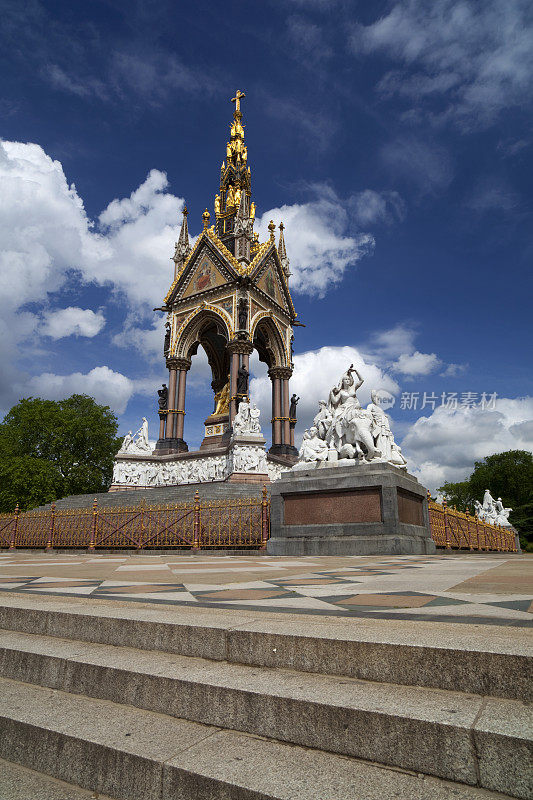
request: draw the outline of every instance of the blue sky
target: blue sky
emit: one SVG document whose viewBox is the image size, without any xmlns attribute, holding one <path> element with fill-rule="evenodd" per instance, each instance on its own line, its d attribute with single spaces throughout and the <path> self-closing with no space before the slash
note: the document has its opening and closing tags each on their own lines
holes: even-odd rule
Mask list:
<svg viewBox="0 0 533 800">
<path fill-rule="evenodd" d="M 0 107 L 1 388 L 0 401 L 3 413 L 22 396 L 60 397 L 84 391 L 116 409 L 123 433 L 149 415 L 151 437 L 157 437 L 156 388 L 165 378 L 161 315 L 153 314 L 171 282 L 172 254 L 184 202 L 188 205 L 191 236 L 198 234 L 205 205 L 212 211 L 236 88 L 246 91 L 243 112 L 261 240 L 270 219 L 285 223 L 294 302 L 305 328 L 296 329 L 294 389 L 301 395 L 299 435 L 312 418 L 317 402 L 353 359 L 365 377 L 362 401 L 374 385 L 391 391 L 397 399 L 389 414 L 413 471 L 431 488 L 470 473 L 474 460 L 505 449 L 532 447 L 531 348 L 533 12 L 526 0 L 362 2 L 326 0 L 266 0 L 262 2 L 29 2 L 0 0 L 2 85 Z M 200 353 L 190 372 L 185 439 L 198 445 L 211 401 L 206 361 Z M 257 364 L 252 388 L 267 431 L 269 385 Z M 419 393 L 418 408 L 402 408 L 402 393 Z M 481 393 L 498 395 L 489 407 L 480 407 Z M 439 399 L 422 408 L 424 392 Z"/>
</svg>

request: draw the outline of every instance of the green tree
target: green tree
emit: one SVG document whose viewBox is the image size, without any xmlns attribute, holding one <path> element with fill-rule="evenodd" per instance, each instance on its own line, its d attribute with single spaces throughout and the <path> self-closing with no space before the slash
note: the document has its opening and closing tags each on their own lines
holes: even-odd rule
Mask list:
<svg viewBox="0 0 533 800">
<path fill-rule="evenodd" d="M 487 487 L 495 498 L 501 497 L 504 506 L 513 508 L 509 518 L 512 525 L 519 531 L 522 549 L 533 553 L 533 453 L 522 450 L 512 450 L 489 456 L 475 464 L 474 470 L 468 480 L 457 483 L 445 483 L 439 490 L 446 498 L 449 504 L 463 511 L 468 506 L 471 510 L 475 499 L 482 501 L 484 493 Z"/>
<path fill-rule="evenodd" d="M 11 511 L 17 501 L 24 510 L 65 495 L 104 491 L 108 488 L 112 474 L 114 456 L 121 444 L 117 436 L 117 419 L 108 406 L 98 405 L 92 397 L 77 394 L 58 402 L 32 398 L 23 399 L 9 411 L 0 427 L 0 510 Z"/>
<path fill-rule="evenodd" d="M 445 497 L 449 506 L 457 508 L 460 511 L 473 510 L 474 501 L 476 498 L 472 496 L 472 491 L 469 480 L 466 481 L 453 483 L 447 481 L 439 490 Z"/>
</svg>

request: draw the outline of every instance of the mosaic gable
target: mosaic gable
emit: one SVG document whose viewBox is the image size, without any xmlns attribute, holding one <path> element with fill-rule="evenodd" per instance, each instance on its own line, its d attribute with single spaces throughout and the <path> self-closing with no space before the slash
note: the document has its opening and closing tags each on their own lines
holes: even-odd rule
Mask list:
<svg viewBox="0 0 533 800">
<path fill-rule="evenodd" d="M 198 260 L 196 268 L 191 277 L 183 293 L 182 298 L 183 299 L 227 283 L 227 279 L 217 267 L 207 253 L 203 253 Z"/>
</svg>

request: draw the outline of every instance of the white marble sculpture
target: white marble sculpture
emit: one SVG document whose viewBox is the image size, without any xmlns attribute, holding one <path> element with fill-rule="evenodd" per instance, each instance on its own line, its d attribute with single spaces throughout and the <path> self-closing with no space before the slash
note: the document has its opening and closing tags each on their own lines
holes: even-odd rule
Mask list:
<svg viewBox="0 0 533 800">
<path fill-rule="evenodd" d="M 511 527 L 509 520 L 509 515 L 513 508 L 505 508 L 500 497 L 495 501 L 488 489 L 484 492 L 483 504 L 476 500 L 474 504 L 476 516 L 481 520 L 493 525 L 499 525 L 503 527 Z"/>
<path fill-rule="evenodd" d="M 365 463 L 380 461 L 390 463 L 397 467 L 406 468 L 406 461 L 399 446 L 395 442 L 388 418 L 380 406 L 378 392 L 372 391 L 372 401 L 366 409 L 362 407 L 357 396 L 357 391 L 363 383 L 363 378 L 352 364 L 342 376 L 338 384 L 330 390 L 328 402 L 319 401 L 319 410 L 313 421 L 313 426 L 305 432 L 299 454 L 299 461 L 292 469 L 302 469 L 304 464 L 308 467 L 313 463 L 318 466 L 327 461 L 346 464 Z"/>
<path fill-rule="evenodd" d="M 131 430 L 127 433 L 123 440 L 122 445 L 119 451 L 120 454 L 144 454 L 151 453 L 152 447 L 148 438 L 148 420 L 143 416 L 141 426 L 133 436 Z"/>
<path fill-rule="evenodd" d="M 326 461 L 328 458 L 329 448 L 325 441 L 319 437 L 317 426 L 313 426 L 305 431 L 299 453 L 299 462 L 313 462 Z"/>
<path fill-rule="evenodd" d="M 234 434 L 240 436 L 244 435 L 261 436 L 261 427 L 259 421 L 260 412 L 255 403 L 251 404 L 245 399 L 240 402 L 238 410 L 233 422 L 233 428 Z"/>
</svg>

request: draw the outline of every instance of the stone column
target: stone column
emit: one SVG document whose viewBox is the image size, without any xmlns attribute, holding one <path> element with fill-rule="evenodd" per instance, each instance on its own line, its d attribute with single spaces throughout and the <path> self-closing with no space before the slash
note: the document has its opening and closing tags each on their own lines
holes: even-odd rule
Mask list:
<svg viewBox="0 0 533 800">
<path fill-rule="evenodd" d="M 186 384 L 186 379 L 188 368 L 180 368 L 179 372 L 179 376 L 176 411 L 176 432 L 175 437 L 179 440 L 183 441 L 184 426 L 185 406 Z"/>
<path fill-rule="evenodd" d="M 159 411 L 160 422 L 159 435 L 159 439 L 160 441 L 164 439 L 165 437 L 165 425 L 167 412 L 165 411 Z"/>
<path fill-rule="evenodd" d="M 280 367 L 272 367 L 268 373 L 272 383 L 272 445 L 269 451 L 275 454 L 282 454 L 283 450 L 282 439 L 282 391 Z"/>
<path fill-rule="evenodd" d="M 229 423 L 231 427 L 236 414 L 236 400 L 237 380 L 237 376 L 239 365 L 239 352 L 231 352 L 230 357 L 230 406 Z"/>
<path fill-rule="evenodd" d="M 290 434 L 289 411 L 290 404 L 289 395 L 289 378 L 283 378 L 282 381 L 283 415 L 283 444 L 290 447 Z"/>
<path fill-rule="evenodd" d="M 184 452 L 188 450 L 187 444 L 183 440 L 185 397 L 186 375 L 191 363 L 189 359 L 173 358 L 166 361 L 169 368 L 169 386 L 168 409 L 166 416 L 166 429 L 165 448 L 162 448 L 163 453 Z"/>
<path fill-rule="evenodd" d="M 177 366 L 174 360 L 168 364 L 169 368 L 169 385 L 168 408 L 167 416 L 166 435 L 167 440 L 173 438 L 175 414 L 176 387 L 177 379 Z"/>
<path fill-rule="evenodd" d="M 246 339 L 232 340 L 228 345 L 227 349 L 230 355 L 230 412 L 229 423 L 231 427 L 237 411 L 237 388 L 238 370 L 241 363 L 249 372 L 249 357 L 253 349 L 252 343 Z"/>
<path fill-rule="evenodd" d="M 288 456 L 292 458 L 298 455 L 293 443 L 294 439 L 291 429 L 289 415 L 290 408 L 289 389 L 289 380 L 292 374 L 292 369 L 289 367 L 273 367 L 269 371 L 273 386 L 273 407 L 272 411 L 273 423 L 273 441 L 270 453 Z"/>
</svg>

